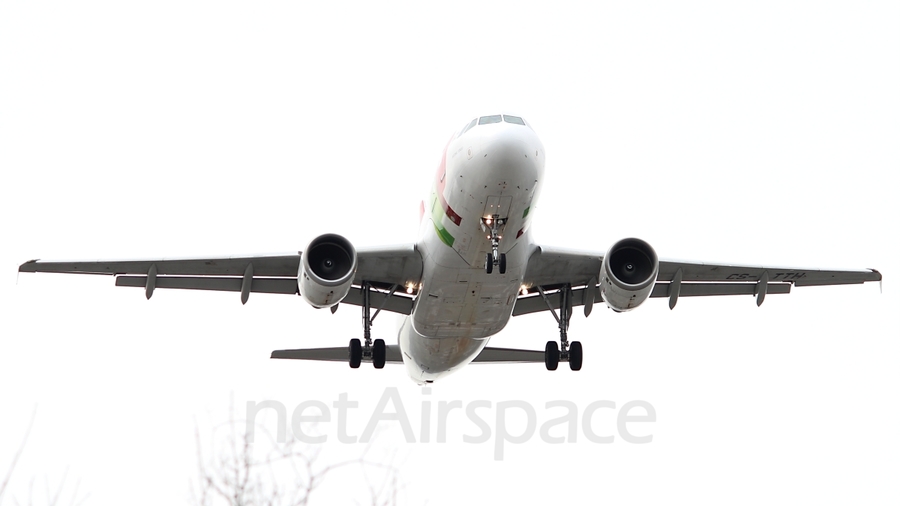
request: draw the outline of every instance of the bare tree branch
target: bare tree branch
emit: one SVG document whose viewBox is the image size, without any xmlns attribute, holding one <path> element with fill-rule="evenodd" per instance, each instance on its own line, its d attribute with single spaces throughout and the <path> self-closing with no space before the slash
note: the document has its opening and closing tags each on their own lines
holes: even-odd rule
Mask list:
<svg viewBox="0 0 900 506">
<path fill-rule="evenodd" d="M 365 446 L 359 457 L 319 466 L 323 448 L 319 445 L 298 446 L 295 438 L 280 443 L 267 428 L 260 425 L 255 430 L 256 442 L 251 444 L 249 432 L 238 435 L 239 421 L 234 418 L 233 401 L 228 422 L 214 427 L 210 438 L 209 453 L 203 451 L 199 427 L 195 427 L 195 437 L 197 446 L 198 476 L 192 495 L 194 503 L 200 506 L 213 506 L 219 504 L 234 506 L 306 506 L 315 490 L 322 485 L 328 475 L 341 468 L 358 465 L 368 487 L 371 504 L 396 504 L 397 470 L 391 461 L 387 464 L 374 462 L 367 458 L 370 446 Z M 377 486 L 373 485 L 367 470 L 377 469 L 386 476 Z M 224 439 L 215 435 L 222 429 L 227 429 Z"/>
<path fill-rule="evenodd" d="M 28 427 L 20 445 L 14 457 L 7 473 L 2 483 L 0 483 L 0 501 L 2 501 L 3 495 L 15 469 L 17 462 L 21 455 L 27 442 L 29 436 L 35 420 L 37 405 L 35 405 L 32 412 Z"/>
</svg>

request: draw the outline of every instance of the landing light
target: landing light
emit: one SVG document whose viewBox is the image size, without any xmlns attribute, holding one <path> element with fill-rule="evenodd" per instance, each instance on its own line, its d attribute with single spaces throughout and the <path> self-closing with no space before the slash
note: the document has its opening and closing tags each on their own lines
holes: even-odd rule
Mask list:
<svg viewBox="0 0 900 506">
<path fill-rule="evenodd" d="M 526 296 L 524 295 L 528 295 L 528 288 L 523 285 L 521 288 L 521 295 Z"/>
<path fill-rule="evenodd" d="M 407 286 L 406 293 L 408 294 L 412 294 L 413 292 L 413 287 L 414 286 L 411 285 Z"/>
</svg>

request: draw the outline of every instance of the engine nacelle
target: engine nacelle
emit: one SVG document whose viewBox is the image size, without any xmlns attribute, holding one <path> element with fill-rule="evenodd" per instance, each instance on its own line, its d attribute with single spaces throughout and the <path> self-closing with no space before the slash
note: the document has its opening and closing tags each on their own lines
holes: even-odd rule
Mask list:
<svg viewBox="0 0 900 506">
<path fill-rule="evenodd" d="M 618 312 L 628 311 L 637 307 L 649 297 L 654 287 L 658 275 L 659 265 L 658 258 L 652 247 L 644 241 L 636 238 L 627 238 L 619 241 L 612 246 L 603 260 L 600 275 L 600 281 L 602 298 L 609 307 Z"/>
<path fill-rule="evenodd" d="M 357 255 L 355 249 L 347 239 L 337 234 L 324 234 L 314 239 L 302 253 L 301 258 L 300 270 L 298 274 L 299 288 L 302 297 L 312 306 L 318 308 L 332 307 L 344 299 L 349 292 L 357 270 Z"/>
</svg>

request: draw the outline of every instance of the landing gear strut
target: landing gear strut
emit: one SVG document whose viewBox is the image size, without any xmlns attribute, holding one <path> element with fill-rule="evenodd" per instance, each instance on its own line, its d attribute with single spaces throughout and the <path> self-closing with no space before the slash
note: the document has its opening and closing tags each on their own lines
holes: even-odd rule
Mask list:
<svg viewBox="0 0 900 506">
<path fill-rule="evenodd" d="M 376 312 L 374 316 L 370 316 L 370 285 L 367 281 L 363 281 L 361 288 L 363 301 L 362 308 L 362 315 L 364 339 L 364 346 L 360 339 L 352 339 L 349 344 L 349 364 L 351 368 L 358 368 L 363 360 L 368 361 L 372 361 L 375 368 L 380 369 L 384 367 L 386 360 L 386 346 L 384 340 L 381 339 L 371 340 L 371 326 L 374 319 L 380 311 L 380 307 Z M 388 297 L 392 296 L 396 286 L 392 288 Z"/>
<path fill-rule="evenodd" d="M 569 342 L 567 332 L 572 312 L 572 293 L 571 286 L 566 284 L 559 291 L 560 298 L 559 315 L 541 286 L 537 287 L 541 296 L 550 309 L 558 323 L 560 335 L 560 341 L 559 345 L 554 341 L 547 342 L 545 349 L 545 365 L 548 370 L 556 370 L 560 362 L 568 362 L 571 370 L 576 371 L 581 369 L 583 362 L 583 351 L 581 343 L 577 341 Z"/>
<path fill-rule="evenodd" d="M 502 237 L 500 234 L 501 229 L 507 223 L 507 218 L 501 218 L 499 215 L 495 214 L 487 218 L 482 218 L 481 227 L 484 232 L 490 232 L 489 238 L 491 242 L 491 252 L 486 255 L 485 270 L 486 274 L 491 274 L 494 266 L 498 266 L 500 274 L 506 274 L 506 253 L 499 253 L 499 242 Z"/>
</svg>

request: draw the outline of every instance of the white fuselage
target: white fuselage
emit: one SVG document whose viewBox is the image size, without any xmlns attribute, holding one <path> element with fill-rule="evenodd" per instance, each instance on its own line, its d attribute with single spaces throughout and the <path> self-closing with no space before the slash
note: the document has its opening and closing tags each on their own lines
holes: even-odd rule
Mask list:
<svg viewBox="0 0 900 506">
<path fill-rule="evenodd" d="M 417 246 L 423 258 L 423 275 L 419 292 L 411 315 L 403 320 L 399 334 L 399 342 L 404 362 L 412 379 L 420 383 L 433 381 L 468 364 L 481 352 L 490 337 L 504 328 L 511 315 L 533 246 L 529 226 L 543 179 L 544 157 L 543 146 L 530 126 L 506 122 L 477 125 L 451 139 L 446 148 L 428 198 L 423 203 L 424 210 Z M 494 216 L 508 220 L 501 230 L 499 251 L 506 254 L 506 271 L 502 275 L 496 267 L 490 275 L 485 271 L 486 256 L 491 253 L 490 232 L 483 230 L 482 219 Z"/>
</svg>

